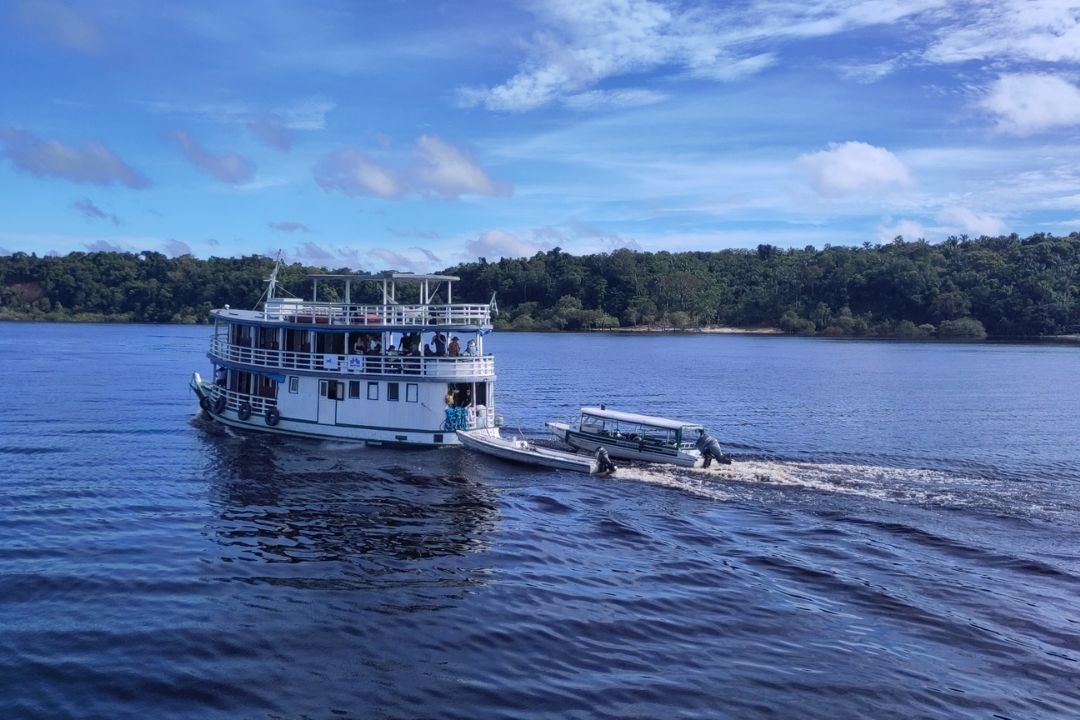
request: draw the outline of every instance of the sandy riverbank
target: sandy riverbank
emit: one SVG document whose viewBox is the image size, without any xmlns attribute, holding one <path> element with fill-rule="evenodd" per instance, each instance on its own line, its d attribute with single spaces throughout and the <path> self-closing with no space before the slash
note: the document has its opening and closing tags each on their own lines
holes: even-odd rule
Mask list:
<svg viewBox="0 0 1080 720">
<path fill-rule="evenodd" d="M 620 333 L 691 333 L 714 334 L 739 334 L 762 335 L 778 335 L 785 334 L 779 328 L 769 327 L 738 327 L 713 325 L 709 326 L 680 329 L 668 327 L 646 326 L 634 326 L 608 329 L 602 331 Z"/>
</svg>

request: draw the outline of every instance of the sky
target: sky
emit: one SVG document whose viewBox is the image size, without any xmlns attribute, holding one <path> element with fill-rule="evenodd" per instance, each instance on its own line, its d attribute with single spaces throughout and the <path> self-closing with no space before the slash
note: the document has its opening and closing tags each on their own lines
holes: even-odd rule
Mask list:
<svg viewBox="0 0 1080 720">
<path fill-rule="evenodd" d="M 278 253 L 290 261 L 361 270 L 435 271 L 475 259 L 525 256 L 556 247 L 578 255 L 629 248 L 642 251 L 841 245 L 1016 233 L 1080 231 L 1080 3 L 1063 0 L 751 0 L 720 2 L 651 0 L 287 1 L 2 0 L 0 9 L 0 254 L 116 250 L 210 257 Z"/>
</svg>

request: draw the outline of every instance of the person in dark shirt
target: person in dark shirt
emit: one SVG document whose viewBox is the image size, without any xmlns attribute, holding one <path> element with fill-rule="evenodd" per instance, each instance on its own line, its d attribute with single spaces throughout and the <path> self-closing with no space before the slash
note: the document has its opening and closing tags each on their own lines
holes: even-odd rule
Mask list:
<svg viewBox="0 0 1080 720">
<path fill-rule="evenodd" d="M 432 344 L 435 356 L 446 356 L 446 340 L 443 333 L 437 333 Z"/>
</svg>

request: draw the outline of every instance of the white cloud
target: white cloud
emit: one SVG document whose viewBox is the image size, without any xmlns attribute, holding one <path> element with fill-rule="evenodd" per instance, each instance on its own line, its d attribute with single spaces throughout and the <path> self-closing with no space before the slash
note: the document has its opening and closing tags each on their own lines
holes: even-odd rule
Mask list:
<svg viewBox="0 0 1080 720">
<path fill-rule="evenodd" d="M 55 139 L 42 139 L 29 132 L 13 128 L 0 126 L 0 153 L 8 158 L 16 168 L 40 177 L 59 177 L 78 182 L 104 185 L 121 184 L 130 188 L 141 189 L 151 186 L 151 182 L 139 172 L 124 162 L 102 143 L 91 143 L 81 146 L 72 146 Z"/>
<path fill-rule="evenodd" d="M 748 3 L 702 3 L 697 6 L 663 0 L 554 0 L 533 5 L 542 29 L 527 42 L 525 57 L 514 75 L 494 87 L 461 89 L 458 94 L 463 104 L 508 112 L 527 112 L 556 101 L 584 95 L 609 78 L 645 73 L 693 77 L 717 81 L 737 81 L 779 63 L 779 51 L 792 39 L 824 37 L 863 27 L 918 20 L 921 16 L 940 24 L 942 9 L 950 0 L 876 0 L 872 2 L 830 0 L 808 3 L 791 0 L 760 0 Z M 882 64 L 864 72 L 884 74 L 892 68 Z"/>
<path fill-rule="evenodd" d="M 936 41 L 927 49 L 925 57 L 932 62 L 951 63 L 1000 58 L 1022 61 L 1055 62 L 1080 62 L 1080 6 L 1067 0 L 996 0 L 992 2 L 968 2 L 955 4 L 948 22 L 938 28 Z"/>
<path fill-rule="evenodd" d="M 104 36 L 96 22 L 84 12 L 58 0 L 19 0 L 18 5 L 18 19 L 23 25 L 44 36 L 61 47 L 89 54 L 97 54 L 104 50 L 106 44 Z"/>
<path fill-rule="evenodd" d="M 999 216 L 987 213 L 977 213 L 965 207 L 951 206 L 942 209 L 937 215 L 936 220 L 950 228 L 957 228 L 964 234 L 968 234 L 976 236 L 999 236 L 1006 233 L 1007 227 Z"/>
<path fill-rule="evenodd" d="M 385 248 L 374 248 L 368 252 L 369 257 L 376 259 L 385 267 L 399 271 L 419 273 L 426 273 L 430 270 L 428 259 L 426 255 L 427 251 L 417 248 L 424 259 L 413 258 L 406 254 Z M 409 248 L 410 253 L 415 249 Z"/>
<path fill-rule="evenodd" d="M 252 118 L 246 125 L 249 131 L 268 146 L 281 150 L 290 150 L 292 143 L 292 132 L 279 115 L 271 113 L 265 113 Z"/>
<path fill-rule="evenodd" d="M 162 243 L 163 249 L 165 254 L 171 257 L 177 257 L 185 255 L 192 255 L 192 249 L 188 244 L 175 239 L 169 238 Z"/>
<path fill-rule="evenodd" d="M 121 253 L 130 252 L 130 249 L 124 247 L 105 240 L 100 239 L 90 242 L 84 244 L 87 251 L 92 253 L 96 252 L 117 253 Z"/>
<path fill-rule="evenodd" d="M 94 220 L 99 219 L 111 221 L 115 225 L 119 225 L 122 223 L 115 214 L 105 212 L 91 200 L 86 197 L 72 203 L 72 207 L 89 220 Z"/>
<path fill-rule="evenodd" d="M 866 84 L 873 83 L 893 73 L 900 64 L 898 58 L 875 63 L 861 63 L 837 66 L 841 76 L 859 83 Z"/>
<path fill-rule="evenodd" d="M 674 10 L 664 3 L 651 0 L 556 0 L 536 7 L 539 18 L 546 29 L 535 34 L 528 48 L 528 55 L 520 70 L 505 82 L 490 88 L 462 90 L 461 98 L 466 105 L 480 105 L 495 111 L 523 112 L 546 105 L 558 99 L 581 94 L 607 78 L 673 65 L 695 75 L 717 79 L 732 79 L 759 71 L 769 61 L 764 57 L 742 60 L 730 56 L 719 47 L 716 35 L 696 12 Z"/>
<path fill-rule="evenodd" d="M 668 96 L 655 91 L 643 89 L 622 89 L 609 91 L 595 90 L 566 96 L 562 101 L 565 106 L 572 109 L 587 111 L 625 107 L 637 107 L 660 103 Z"/>
<path fill-rule="evenodd" d="M 540 251 L 546 249 L 544 245 L 538 242 L 523 239 L 512 233 L 501 229 L 493 229 L 482 232 L 477 238 L 466 242 L 466 249 L 469 256 L 473 258 L 483 257 L 492 260 L 503 258 L 529 257 Z"/>
<path fill-rule="evenodd" d="M 235 185 L 243 185 L 250 182 L 254 174 L 254 163 L 236 153 L 214 154 L 204 148 L 184 131 L 175 130 L 169 135 L 178 144 L 185 157 L 194 165 L 213 177 L 227 183 Z"/>
<path fill-rule="evenodd" d="M 363 152 L 354 148 L 346 148 L 326 154 L 319 162 L 315 170 L 315 180 L 325 191 L 338 190 L 349 196 L 375 196 L 385 198 L 398 197 L 402 192 L 402 187 L 394 171 L 373 161 Z"/>
<path fill-rule="evenodd" d="M 302 262 L 325 267 L 333 267 L 338 259 L 333 253 L 312 242 L 305 242 L 295 248 L 293 255 L 294 258 Z"/>
<path fill-rule="evenodd" d="M 509 195 L 512 189 L 509 183 L 497 182 L 465 151 L 434 135 L 424 135 L 419 138 L 414 147 L 415 164 L 407 173 L 372 161 L 364 152 L 354 148 L 344 148 L 325 155 L 315 168 L 315 180 L 325 190 L 339 190 L 350 196 L 371 195 L 388 199 L 411 195 L 429 194 L 451 199 L 464 195 Z"/>
<path fill-rule="evenodd" d="M 295 232 L 310 233 L 311 231 L 310 227 L 303 223 L 292 221 L 281 221 L 283 222 L 268 223 L 269 228 L 277 231 L 290 233 Z"/>
<path fill-rule="evenodd" d="M 809 173 L 813 187 L 819 194 L 829 197 L 838 197 L 865 192 L 908 187 L 914 183 L 906 166 L 891 151 L 861 142 L 846 142 L 841 144 L 833 144 L 826 150 L 800 156 L 796 162 L 803 170 Z"/>
<path fill-rule="evenodd" d="M 996 81 L 982 102 L 982 106 L 998 117 L 998 128 L 1003 131 L 1022 135 L 1058 127 L 1080 124 L 1080 89 L 1063 78 L 1050 74 L 1022 73 L 1003 75 Z"/>
<path fill-rule="evenodd" d="M 887 243 L 893 241 L 896 237 L 901 236 L 907 241 L 913 241 L 927 237 L 927 229 L 920 223 L 912 220 L 902 219 L 892 224 L 879 227 L 878 232 L 878 239 L 880 243 Z"/>
<path fill-rule="evenodd" d="M 422 190 L 433 192 L 443 197 L 455 198 L 463 194 L 492 195 L 509 194 L 509 185 L 494 182 L 476 162 L 465 152 L 451 144 L 433 135 L 426 135 L 419 138 L 416 144 L 416 151 L 418 162 L 417 176 Z"/>
</svg>

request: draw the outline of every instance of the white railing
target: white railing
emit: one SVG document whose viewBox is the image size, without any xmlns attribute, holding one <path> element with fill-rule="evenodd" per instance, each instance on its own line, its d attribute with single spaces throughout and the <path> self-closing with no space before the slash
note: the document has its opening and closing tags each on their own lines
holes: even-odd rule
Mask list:
<svg viewBox="0 0 1080 720">
<path fill-rule="evenodd" d="M 238 411 L 241 403 L 247 402 L 251 408 L 253 414 L 265 414 L 266 410 L 277 405 L 276 398 L 244 393 L 229 390 L 217 384 L 210 386 L 210 401 L 215 404 L 218 398 L 224 396 L 226 400 L 226 408 Z"/>
<path fill-rule="evenodd" d="M 266 302 L 262 313 L 263 319 L 273 321 L 358 326 L 404 326 L 419 327 L 449 325 L 486 326 L 491 324 L 491 306 L 487 304 L 409 305 L 404 304 L 370 305 L 316 302 L 277 298 Z"/>
<path fill-rule="evenodd" d="M 324 353 L 311 353 L 255 348 L 231 344 L 221 337 L 214 337 L 211 342 L 210 353 L 213 357 L 230 362 L 277 370 L 283 374 L 293 369 L 312 370 L 345 374 L 394 374 L 446 378 L 493 377 L 495 373 L 493 356 L 463 356 L 457 357 L 421 356 L 355 355 Z"/>
</svg>

